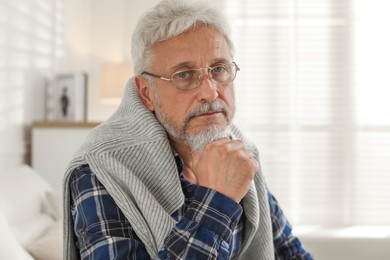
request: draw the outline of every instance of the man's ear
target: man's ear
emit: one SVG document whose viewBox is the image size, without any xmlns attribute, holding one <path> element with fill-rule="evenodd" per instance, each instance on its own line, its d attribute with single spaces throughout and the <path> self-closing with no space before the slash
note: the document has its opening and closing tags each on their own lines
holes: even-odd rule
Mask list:
<svg viewBox="0 0 390 260">
<path fill-rule="evenodd" d="M 137 89 L 143 102 L 148 109 L 153 112 L 155 110 L 154 103 L 152 97 L 153 93 L 152 92 L 151 86 L 150 88 L 148 81 L 144 78 L 140 76 L 136 76 L 135 78 L 135 82 L 137 87 Z"/>
</svg>

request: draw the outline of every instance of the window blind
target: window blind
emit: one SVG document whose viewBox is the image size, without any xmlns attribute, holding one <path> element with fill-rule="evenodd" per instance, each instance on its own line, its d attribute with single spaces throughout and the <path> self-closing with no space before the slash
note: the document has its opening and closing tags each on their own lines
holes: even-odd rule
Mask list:
<svg viewBox="0 0 390 260">
<path fill-rule="evenodd" d="M 369 1 L 357 0 L 354 5 L 355 23 L 354 39 L 356 68 L 354 74 L 356 90 L 356 142 L 356 159 L 355 178 L 351 184 L 354 192 L 352 207 L 353 222 L 366 225 L 374 224 L 381 225 L 390 225 L 390 112 L 390 80 L 389 76 L 390 60 L 390 32 L 388 28 L 390 21 L 388 10 L 390 10 L 390 1 L 380 0 Z"/>
<path fill-rule="evenodd" d="M 380 125 L 378 131 L 372 131 L 357 122 L 364 109 L 358 109 L 365 98 L 363 92 L 370 92 L 371 84 L 356 87 L 355 62 L 356 38 L 354 34 L 356 27 L 354 18 L 359 15 L 348 0 L 245 0 L 243 1 L 225 1 L 225 6 L 233 25 L 233 33 L 236 46 L 236 60 L 241 69 L 235 83 L 236 88 L 237 110 L 235 122 L 259 148 L 263 170 L 269 187 L 279 201 L 290 221 L 298 225 L 321 225 L 325 226 L 390 224 L 390 189 L 385 188 L 390 185 L 389 165 L 385 158 L 389 158 L 390 139 L 388 125 Z M 378 117 L 381 123 L 384 117 L 383 112 Z M 374 24 L 369 30 L 376 28 Z M 379 97 L 384 92 L 379 91 Z"/>
<path fill-rule="evenodd" d="M 23 162 L 25 149 L 29 144 L 25 137 L 24 126 L 32 120 L 31 110 L 34 103 L 32 97 L 36 87 L 42 87 L 34 85 L 33 79 L 36 75 L 51 76 L 62 55 L 63 43 L 63 0 L 16 0 L 12 1 L 0 0 L 0 160 L 8 164 L 19 164 Z"/>
</svg>

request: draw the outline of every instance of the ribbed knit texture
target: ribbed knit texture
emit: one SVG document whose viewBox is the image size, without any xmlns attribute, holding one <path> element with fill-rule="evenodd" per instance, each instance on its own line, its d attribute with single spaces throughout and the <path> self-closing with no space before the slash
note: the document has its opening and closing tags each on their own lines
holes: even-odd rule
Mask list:
<svg viewBox="0 0 390 260">
<path fill-rule="evenodd" d="M 140 98 L 133 78 L 128 81 L 123 99 L 117 111 L 106 121 L 94 129 L 88 136 L 86 141 L 77 152 L 70 164 L 64 177 L 64 260 L 80 259 L 79 254 L 75 246 L 73 224 L 70 207 L 70 201 L 69 178 L 74 169 L 83 164 L 89 164 L 91 169 L 115 201 L 118 206 L 131 224 L 132 227 L 145 246 L 152 259 L 156 258 L 158 251 L 163 248 L 164 240 L 169 234 L 172 228 L 177 223 L 169 216 L 184 204 L 184 197 L 178 176 L 178 171 L 166 133 L 164 129 L 152 113 L 145 107 Z M 259 171 L 253 184 L 243 200 L 244 213 L 246 218 L 244 249 L 241 259 L 274 259 L 274 254 L 270 213 L 263 175 Z M 249 148 L 253 151 L 258 159 L 258 154 L 256 148 L 245 140 L 237 128 L 233 126 L 233 133 L 236 138 L 244 141 Z"/>
</svg>

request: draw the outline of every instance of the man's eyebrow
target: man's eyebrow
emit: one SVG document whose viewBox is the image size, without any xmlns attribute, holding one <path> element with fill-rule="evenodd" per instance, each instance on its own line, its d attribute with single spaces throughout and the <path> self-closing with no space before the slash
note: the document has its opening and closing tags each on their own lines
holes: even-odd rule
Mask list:
<svg viewBox="0 0 390 260">
<path fill-rule="evenodd" d="M 184 62 L 182 62 L 177 64 L 170 68 L 170 72 L 173 73 L 180 69 L 181 68 L 191 68 L 195 67 L 195 66 L 194 62 L 186 61 Z"/>
<path fill-rule="evenodd" d="M 222 58 L 217 58 L 209 65 L 212 66 L 212 64 L 219 63 L 230 63 L 234 61 L 232 59 Z"/>
<path fill-rule="evenodd" d="M 172 68 L 171 66 L 170 72 L 173 73 L 180 69 L 181 68 L 198 68 L 195 64 L 194 62 L 187 61 L 176 64 Z M 213 66 L 213 64 L 220 63 L 228 63 L 232 62 L 231 59 L 221 58 L 215 58 L 209 65 L 209 66 Z"/>
</svg>

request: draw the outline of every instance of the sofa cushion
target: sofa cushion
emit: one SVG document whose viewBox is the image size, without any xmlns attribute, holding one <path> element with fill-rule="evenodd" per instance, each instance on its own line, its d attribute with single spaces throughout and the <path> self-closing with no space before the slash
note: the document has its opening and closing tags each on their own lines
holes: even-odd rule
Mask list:
<svg viewBox="0 0 390 260">
<path fill-rule="evenodd" d="M 24 248 L 20 245 L 15 237 L 14 237 L 12 232 L 8 224 L 2 215 L 1 211 L 0 213 L 0 228 L 1 232 L 0 241 L 0 259 L 4 259 L 4 260 L 8 259 L 17 260 L 34 260 L 32 256 L 27 253 Z"/>
<path fill-rule="evenodd" d="M 42 202 L 46 191 L 51 191 L 52 189 L 46 180 L 27 165 L 24 165 L 5 173 L 1 172 L 0 193 L 0 209 L 3 213 L 5 220 L 12 225 L 32 218 L 42 212 Z"/>
<path fill-rule="evenodd" d="M 62 232 L 62 228 L 63 224 L 61 219 L 53 224 L 45 234 L 39 239 L 33 242 L 27 246 L 27 249 L 31 255 L 33 255 L 35 259 L 40 260 L 62 260 L 63 258 L 62 253 L 63 255 L 63 248 L 62 243 L 63 239 Z"/>
<path fill-rule="evenodd" d="M 54 221 L 49 215 L 45 214 L 39 214 L 27 220 L 21 221 L 14 225 L 11 225 L 11 229 L 15 237 L 21 245 L 24 247 L 43 236 L 49 229 L 53 225 Z"/>
<path fill-rule="evenodd" d="M 62 218 L 63 213 L 62 208 L 62 196 L 61 192 L 57 191 L 46 191 L 45 194 L 45 198 L 43 202 L 44 212 L 45 213 L 49 215 L 56 221 Z"/>
</svg>

